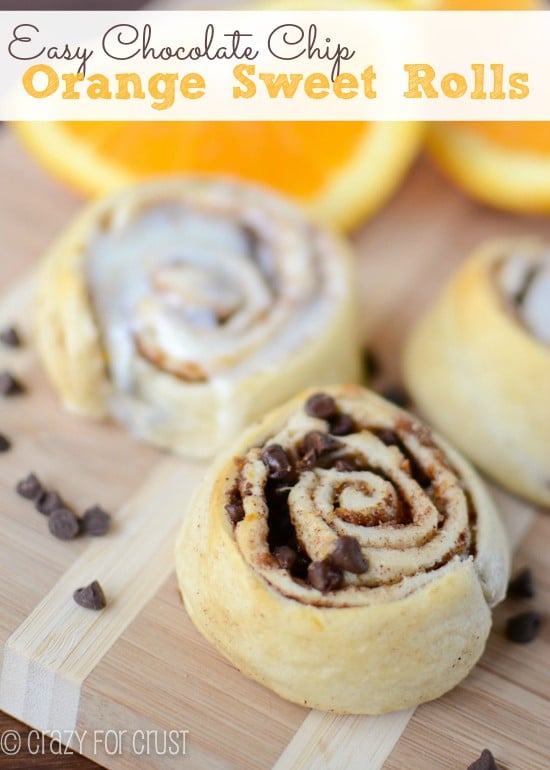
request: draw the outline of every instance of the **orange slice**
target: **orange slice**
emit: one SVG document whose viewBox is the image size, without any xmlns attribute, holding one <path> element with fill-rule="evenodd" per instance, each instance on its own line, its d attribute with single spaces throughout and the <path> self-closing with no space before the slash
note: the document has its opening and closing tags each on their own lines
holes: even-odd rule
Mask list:
<svg viewBox="0 0 550 770">
<path fill-rule="evenodd" d="M 54 176 L 87 195 L 99 195 L 139 179 L 165 174 L 198 173 L 230 175 L 272 187 L 303 204 L 324 221 L 345 229 L 350 228 L 382 206 L 401 182 L 420 148 L 424 134 L 422 124 L 387 122 L 332 122 L 308 122 L 48 122 L 16 124 L 16 131 L 30 152 Z M 279 0 L 269 8 L 308 8 L 312 9 L 381 7 L 379 2 L 331 2 L 327 0 Z"/>
<path fill-rule="evenodd" d="M 434 126 L 430 132 L 428 144 L 432 156 L 447 175 L 473 197 L 491 205 L 513 211 L 532 213 L 550 213 L 550 122 L 520 122 L 490 123 L 451 123 Z"/>
</svg>

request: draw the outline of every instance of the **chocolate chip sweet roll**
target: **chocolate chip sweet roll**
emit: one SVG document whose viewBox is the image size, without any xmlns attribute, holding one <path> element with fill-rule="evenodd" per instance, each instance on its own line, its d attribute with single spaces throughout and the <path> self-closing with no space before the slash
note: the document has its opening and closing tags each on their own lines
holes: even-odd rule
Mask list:
<svg viewBox="0 0 550 770">
<path fill-rule="evenodd" d="M 246 432 L 225 456 L 214 465 L 198 491 L 181 530 L 176 552 L 179 582 L 187 611 L 198 629 L 245 674 L 298 704 L 343 713 L 381 713 L 413 706 L 441 695 L 465 677 L 482 654 L 491 624 L 490 607 L 503 598 L 507 583 L 509 559 L 505 533 L 485 488 L 470 466 L 415 418 L 371 392 L 352 385 L 302 393 Z"/>
<path fill-rule="evenodd" d="M 113 415 L 137 436 L 159 446 L 192 456 L 210 456 L 247 423 L 307 385 L 359 378 L 359 356 L 353 274 L 347 247 L 341 239 L 306 219 L 298 209 L 268 191 L 229 180 L 179 178 L 142 184 L 128 189 L 86 211 L 52 249 L 40 275 L 37 300 L 37 340 L 44 366 L 66 407 L 89 417 Z"/>
<path fill-rule="evenodd" d="M 435 426 L 484 471 L 510 490 L 539 504 L 550 506 L 550 247 L 532 239 L 511 239 L 485 244 L 461 267 L 434 306 L 413 332 L 406 350 L 404 365 L 407 384 L 421 411 Z"/>
</svg>

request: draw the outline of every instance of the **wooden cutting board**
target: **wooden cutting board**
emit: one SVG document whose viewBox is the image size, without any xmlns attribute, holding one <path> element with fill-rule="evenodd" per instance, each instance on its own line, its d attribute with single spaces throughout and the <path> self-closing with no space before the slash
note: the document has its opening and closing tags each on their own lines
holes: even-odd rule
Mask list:
<svg viewBox="0 0 550 770">
<path fill-rule="evenodd" d="M 62 413 L 37 363 L 31 343 L 19 351 L 0 350 L 0 367 L 15 370 L 28 386 L 28 395 L 0 401 L 0 430 L 13 438 L 14 450 L 0 456 L 0 661 L 2 665 L 0 708 L 40 730 L 59 730 L 71 746 L 109 768 L 189 768 L 196 770 L 328 769 L 333 770 L 461 770 L 488 746 L 507 770 L 547 770 L 550 766 L 550 621 L 548 616 L 550 589 L 550 517 L 497 492 L 515 543 L 521 543 L 515 565 L 529 564 L 535 571 L 538 597 L 529 603 L 507 601 L 495 613 L 495 627 L 485 656 L 467 680 L 446 697 L 415 710 L 376 718 L 335 716 L 310 711 L 288 703 L 242 676 L 196 633 L 181 604 L 172 567 L 173 540 L 191 491 L 203 472 L 203 466 L 176 460 L 137 443 L 115 425 L 89 423 Z M 391 204 L 355 235 L 362 301 L 361 330 L 381 361 L 383 374 L 376 385 L 397 381 L 401 346 L 407 330 L 469 250 L 486 236 L 530 232 L 550 236 L 550 221 L 511 217 L 481 208 L 450 187 L 426 161 L 421 161 Z M 5 127 L 0 133 L 0 327 L 15 321 L 29 339 L 34 269 L 39 256 L 82 204 L 34 166 Z M 14 493 L 14 484 L 32 469 L 79 510 L 97 502 L 114 513 L 115 527 L 108 537 L 62 543 L 49 536 L 45 518 Z M 538 640 L 523 647 L 506 641 L 501 630 L 506 618 L 530 605 L 548 614 Z M 133 732 L 154 730 L 158 741 L 171 729 L 179 735 L 178 754 L 172 757 L 161 750 L 137 757 L 132 750 Z M 110 603 L 103 613 L 85 612 L 71 601 L 74 588 L 100 578 Z"/>
</svg>

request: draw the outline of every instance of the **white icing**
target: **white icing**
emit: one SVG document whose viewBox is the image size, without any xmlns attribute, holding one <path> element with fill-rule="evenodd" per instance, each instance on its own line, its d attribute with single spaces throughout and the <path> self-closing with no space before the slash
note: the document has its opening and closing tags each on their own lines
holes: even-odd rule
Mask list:
<svg viewBox="0 0 550 770">
<path fill-rule="evenodd" d="M 227 397 L 241 378 L 252 371 L 277 368 L 286 354 L 306 343 L 329 322 L 333 299 L 345 291 L 340 271 L 324 263 L 323 246 L 301 218 L 262 199 L 257 203 L 249 196 L 244 202 L 236 201 L 235 188 L 221 186 L 217 192 L 192 190 L 187 198 L 154 201 L 140 209 L 118 207 L 106 229 L 98 230 L 89 244 L 86 265 L 92 301 L 107 352 L 116 399 L 140 389 L 135 378 L 145 349 L 159 369 L 177 373 L 179 365 L 193 364 L 203 373 L 205 379 Z M 253 228 L 259 236 L 258 249 L 251 255 L 249 236 L 244 228 Z"/>
<path fill-rule="evenodd" d="M 533 335 L 544 344 L 550 345 L 550 250 L 528 251 L 530 252 L 519 251 L 510 255 L 504 262 L 500 271 L 500 286 L 503 291 L 513 303 L 516 310 L 521 320 Z"/>
</svg>

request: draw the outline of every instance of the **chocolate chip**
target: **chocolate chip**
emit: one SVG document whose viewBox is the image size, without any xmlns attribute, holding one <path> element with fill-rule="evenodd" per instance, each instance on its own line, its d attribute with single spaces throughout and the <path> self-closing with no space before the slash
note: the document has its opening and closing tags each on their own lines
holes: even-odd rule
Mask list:
<svg viewBox="0 0 550 770">
<path fill-rule="evenodd" d="M 279 566 L 290 571 L 294 566 L 296 562 L 297 556 L 296 552 L 292 548 L 288 546 L 280 546 L 275 549 L 274 554 Z"/>
<path fill-rule="evenodd" d="M 100 584 L 96 579 L 92 583 L 87 586 L 74 591 L 73 596 L 75 602 L 82 607 L 93 610 L 100 610 L 106 607 L 106 601 L 104 593 Z"/>
<path fill-rule="evenodd" d="M 508 586 L 507 595 L 508 597 L 521 598 L 533 598 L 535 594 L 533 578 L 531 570 L 528 568 L 524 568 L 511 580 Z"/>
<path fill-rule="evenodd" d="M 0 372 L 0 395 L 7 396 L 13 396 L 21 394 L 25 392 L 25 389 L 22 383 L 18 380 L 8 371 Z"/>
<path fill-rule="evenodd" d="M 14 348 L 20 347 L 22 343 L 20 336 L 15 327 L 9 327 L 0 332 L 0 341 L 6 346 Z"/>
<path fill-rule="evenodd" d="M 225 508 L 233 524 L 237 524 L 244 519 L 244 509 L 242 500 L 234 500 L 230 503 L 226 504 Z"/>
<path fill-rule="evenodd" d="M 60 508 L 51 512 L 49 516 L 48 523 L 49 531 L 57 538 L 63 540 L 69 540 L 74 538 L 80 533 L 80 525 L 77 516 L 70 510 L 66 508 Z"/>
<path fill-rule="evenodd" d="M 498 770 L 498 767 L 492 754 L 488 749 L 484 749 L 481 754 L 479 758 L 474 762 L 470 764 L 467 770 Z"/>
<path fill-rule="evenodd" d="M 367 377 L 374 378 L 380 373 L 381 368 L 379 362 L 379 360 L 375 354 L 371 349 L 366 349 L 363 353 L 363 367 L 367 376 Z"/>
<path fill-rule="evenodd" d="M 541 615 L 536 611 L 528 611 L 512 617 L 507 621 L 505 632 L 508 639 L 516 643 L 523 644 L 533 641 L 537 635 L 539 631 L 541 623 Z"/>
<path fill-rule="evenodd" d="M 269 470 L 269 478 L 273 480 L 284 480 L 292 473 L 292 466 L 288 457 L 283 447 L 278 444 L 271 444 L 263 449 L 261 456 L 262 460 Z"/>
<path fill-rule="evenodd" d="M 371 431 L 379 438 L 380 442 L 381 441 L 388 446 L 395 445 L 399 445 L 399 439 L 395 433 L 389 429 L 379 429 Z"/>
<path fill-rule="evenodd" d="M 399 385 L 393 385 L 395 386 L 390 386 L 380 392 L 380 395 L 387 400 L 399 407 L 405 408 L 411 405 L 410 397 L 405 389 Z"/>
<path fill-rule="evenodd" d="M 349 472 L 356 471 L 357 469 L 356 465 L 350 460 L 339 458 L 335 463 L 333 467 L 336 471 L 341 472 Z"/>
<path fill-rule="evenodd" d="M 307 573 L 310 584 L 315 588 L 324 593 L 334 590 L 340 587 L 342 583 L 343 577 L 341 570 L 336 567 L 329 558 L 324 560 L 312 562 L 308 567 Z"/>
<path fill-rule="evenodd" d="M 85 511 L 81 520 L 83 531 L 94 536 L 102 536 L 106 534 L 110 528 L 111 520 L 110 514 L 98 506 L 93 506 Z"/>
<path fill-rule="evenodd" d="M 48 516 L 54 511 L 63 508 L 67 507 L 64 501 L 56 490 L 48 491 L 43 490 L 39 496 L 35 500 L 35 508 L 41 513 Z"/>
<path fill-rule="evenodd" d="M 333 435 L 342 436 L 348 435 L 355 432 L 356 428 L 353 419 L 348 414 L 340 413 L 330 419 L 329 430 Z"/>
<path fill-rule="evenodd" d="M 11 441 L 5 436 L 6 435 L 0 434 L 0 453 L 5 452 L 11 449 Z"/>
<path fill-rule="evenodd" d="M 327 419 L 333 416 L 337 410 L 337 406 L 333 397 L 324 393 L 316 393 L 308 398 L 305 404 L 305 410 L 306 414 L 312 417 L 323 419 Z"/>
<path fill-rule="evenodd" d="M 311 450 L 298 459 L 297 468 L 300 470 L 311 470 L 315 468 L 317 461 L 317 453 L 313 450 Z"/>
<path fill-rule="evenodd" d="M 304 436 L 303 445 L 304 454 L 308 454 L 313 451 L 318 456 L 331 451 L 341 448 L 342 444 L 328 434 L 320 431 L 310 431 Z"/>
<path fill-rule="evenodd" d="M 18 482 L 16 486 L 16 492 L 22 497 L 29 500 L 36 500 L 43 492 L 43 486 L 34 473 L 30 473 L 26 478 Z"/>
<path fill-rule="evenodd" d="M 363 556 L 359 542 L 354 538 L 350 536 L 343 536 L 338 538 L 334 549 L 331 556 L 332 563 L 341 569 L 357 574 L 364 573 L 368 567 L 368 563 Z"/>
</svg>

